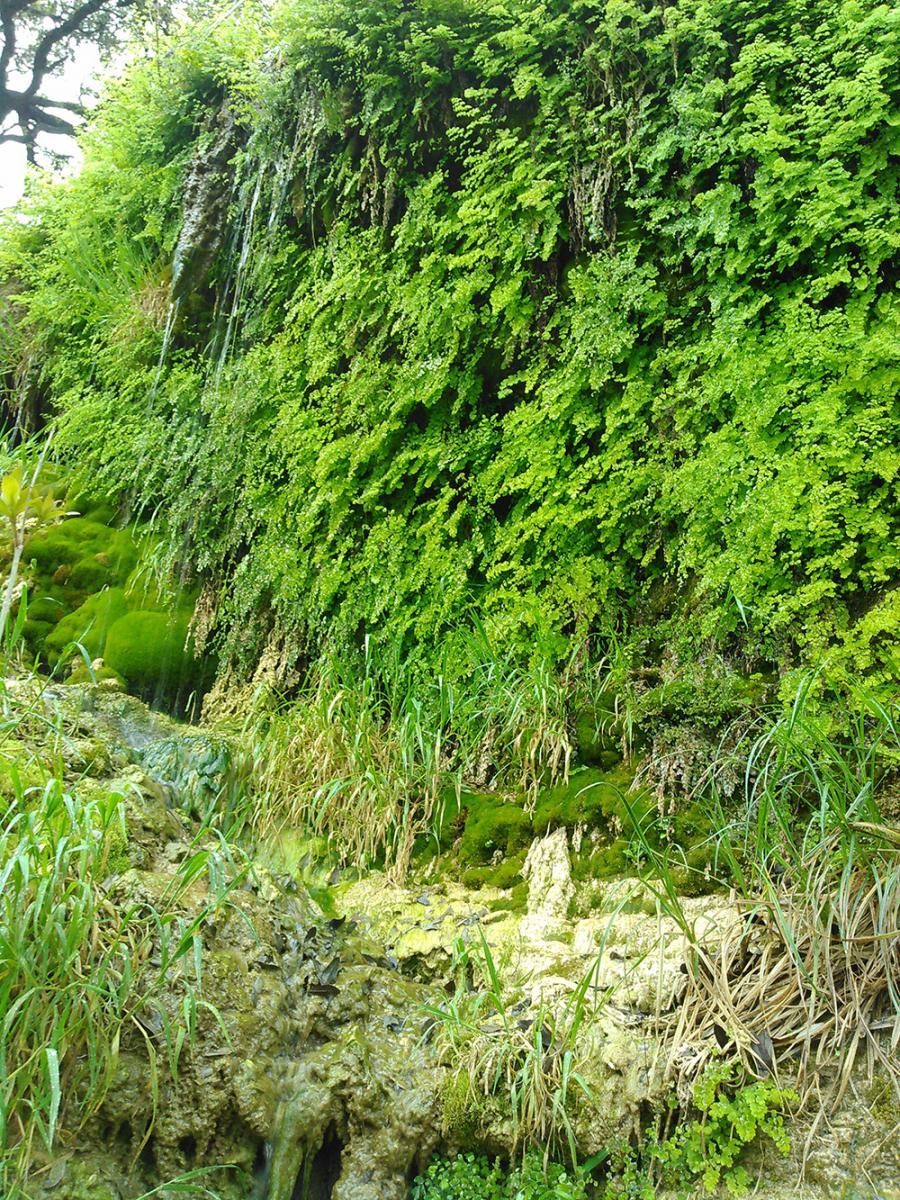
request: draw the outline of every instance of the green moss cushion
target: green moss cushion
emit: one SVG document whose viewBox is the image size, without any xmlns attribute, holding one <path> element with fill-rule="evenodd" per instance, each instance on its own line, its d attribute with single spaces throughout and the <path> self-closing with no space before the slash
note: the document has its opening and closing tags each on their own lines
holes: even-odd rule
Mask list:
<svg viewBox="0 0 900 1200">
<path fill-rule="evenodd" d="M 67 581 L 71 587 L 84 592 L 98 592 L 113 581 L 113 576 L 108 561 L 108 555 L 102 554 L 88 555 L 76 562 L 72 567 Z"/>
<path fill-rule="evenodd" d="M 49 662 L 54 663 L 72 642 L 79 642 L 92 659 L 104 655 L 108 633 L 113 625 L 128 612 L 128 607 L 123 590 L 119 588 L 110 588 L 87 598 L 85 602 L 72 612 L 61 618 L 45 639 L 44 648 Z"/>
<path fill-rule="evenodd" d="M 124 579 L 137 562 L 137 549 L 134 540 L 127 531 L 113 529 L 97 521 L 79 517 L 67 520 L 34 536 L 28 544 L 27 557 L 37 563 L 40 569 L 53 572 L 62 564 L 75 565 L 93 558 L 114 575 L 116 580 Z"/>
<path fill-rule="evenodd" d="M 499 803 L 496 796 L 471 794 L 466 797 L 464 806 L 467 813 L 466 822 L 460 847 L 460 860 L 475 865 L 489 863 L 498 849 L 506 859 L 528 845 L 532 837 L 532 823 L 530 817 L 523 807 L 515 804 Z"/>
<path fill-rule="evenodd" d="M 183 610 L 170 614 L 162 612 L 141 610 L 129 613 L 119 618 L 109 629 L 104 656 L 106 665 L 124 678 L 130 687 L 143 692 L 161 690 L 166 691 L 177 690 L 178 683 L 196 672 L 196 663 L 187 637 L 191 612 Z"/>
<path fill-rule="evenodd" d="M 50 595 L 43 595 L 33 598 L 29 597 L 27 609 L 28 622 L 43 622 L 50 626 L 56 624 L 66 613 L 64 602 Z"/>
</svg>

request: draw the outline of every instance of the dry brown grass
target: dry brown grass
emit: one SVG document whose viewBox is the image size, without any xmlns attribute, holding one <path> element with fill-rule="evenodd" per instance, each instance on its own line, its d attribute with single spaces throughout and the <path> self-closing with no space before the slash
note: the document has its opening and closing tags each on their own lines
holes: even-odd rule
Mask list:
<svg viewBox="0 0 900 1200">
<path fill-rule="evenodd" d="M 836 892 L 821 888 L 791 890 L 752 905 L 745 901 L 746 917 L 741 933 L 710 946 L 695 946 L 686 995 L 672 1027 L 672 1044 L 699 1046 L 699 1055 L 692 1060 L 692 1073 L 722 1044 L 738 1055 L 751 1075 L 787 1068 L 798 1073 L 810 1089 L 823 1069 L 839 1065 L 838 1103 L 860 1055 L 900 1078 L 895 1052 L 900 1039 L 900 900 L 896 864 L 888 864 L 887 874 L 863 868 L 851 871 Z"/>
<path fill-rule="evenodd" d="M 713 944 L 692 943 L 685 996 L 678 1011 L 660 1019 L 671 1051 L 666 1072 L 683 1093 L 713 1055 L 724 1052 L 738 1057 L 748 1076 L 787 1075 L 814 1119 L 810 1136 L 860 1080 L 884 1079 L 900 1105 L 900 830 L 882 818 L 881 797 L 892 789 L 898 742 L 897 710 L 861 692 L 851 698 L 847 724 L 836 731 L 809 709 L 807 692 L 799 694 L 791 714 L 773 722 L 745 753 L 746 810 L 741 821 L 727 822 L 720 807 L 721 859 L 730 876 L 742 920 Z M 663 864 L 657 861 L 660 899 L 672 910 L 677 904 Z M 682 913 L 682 926 L 690 939 L 690 928 Z"/>
</svg>

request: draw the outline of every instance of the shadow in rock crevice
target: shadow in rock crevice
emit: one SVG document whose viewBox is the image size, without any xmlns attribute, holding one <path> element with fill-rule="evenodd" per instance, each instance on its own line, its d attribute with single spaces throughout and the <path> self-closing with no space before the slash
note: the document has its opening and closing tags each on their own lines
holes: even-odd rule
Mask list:
<svg viewBox="0 0 900 1200">
<path fill-rule="evenodd" d="M 292 1200 L 331 1200 L 334 1188 L 340 1176 L 343 1147 L 333 1127 L 329 1127 L 319 1149 L 313 1157 L 305 1161 L 297 1179 L 292 1196 Z"/>
</svg>

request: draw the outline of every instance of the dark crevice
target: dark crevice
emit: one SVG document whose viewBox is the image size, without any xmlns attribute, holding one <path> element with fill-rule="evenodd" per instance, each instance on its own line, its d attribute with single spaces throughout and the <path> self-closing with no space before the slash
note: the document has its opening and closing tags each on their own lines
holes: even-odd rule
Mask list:
<svg viewBox="0 0 900 1200">
<path fill-rule="evenodd" d="M 333 1127 L 328 1128 L 321 1146 L 311 1161 L 304 1164 L 294 1188 L 292 1200 L 331 1200 L 334 1188 L 340 1176 L 341 1168 L 342 1145 Z"/>
</svg>

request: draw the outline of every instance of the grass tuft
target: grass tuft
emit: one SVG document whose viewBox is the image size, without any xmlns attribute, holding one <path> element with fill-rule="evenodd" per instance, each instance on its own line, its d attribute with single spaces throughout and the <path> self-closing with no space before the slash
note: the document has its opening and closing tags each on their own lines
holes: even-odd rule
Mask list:
<svg viewBox="0 0 900 1200">
<path fill-rule="evenodd" d="M 147 1043 L 151 1093 L 158 1095 L 158 1060 L 177 1078 L 182 1052 L 191 1037 L 199 1007 L 209 1007 L 202 994 L 199 941 L 205 924 L 226 901 L 237 878 L 220 863 L 218 852 L 198 848 L 181 864 L 157 902 L 133 901 L 112 886 L 122 869 L 127 836 L 124 797 L 118 793 L 67 784 L 58 760 L 39 786 L 26 786 L 16 771 L 0 808 L 0 1192 L 8 1200 L 25 1197 L 31 1167 L 74 1137 L 99 1108 L 114 1077 L 120 1044 L 129 1035 Z M 164 1012 L 161 998 L 177 979 L 182 1004 L 172 1013 Z M 15 727 L 15 703 L 7 694 L 4 705 L 6 735 Z M 209 899 L 195 908 L 195 888 L 206 883 Z M 193 896 L 188 910 L 182 902 L 190 889 Z M 149 1043 L 147 1029 L 154 1029 L 155 1045 Z M 20 726 L 33 714 L 20 712 Z"/>
<path fill-rule="evenodd" d="M 340 855 L 358 865 L 382 864 L 394 878 L 405 876 L 419 838 L 438 837 L 448 803 L 458 804 L 464 785 L 524 795 L 526 808 L 534 805 L 539 787 L 567 780 L 573 756 L 573 696 L 603 689 L 605 665 L 588 662 L 582 649 L 560 667 L 549 648 L 537 647 L 531 660 L 524 664 L 496 653 L 482 627 L 476 623 L 449 654 L 446 670 L 425 677 L 397 652 L 388 653 L 368 638 L 359 660 L 327 653 L 313 666 L 299 695 L 284 702 L 262 691 L 238 736 L 256 764 L 254 792 L 246 817 L 262 835 L 288 826 L 327 836 Z"/>
</svg>

